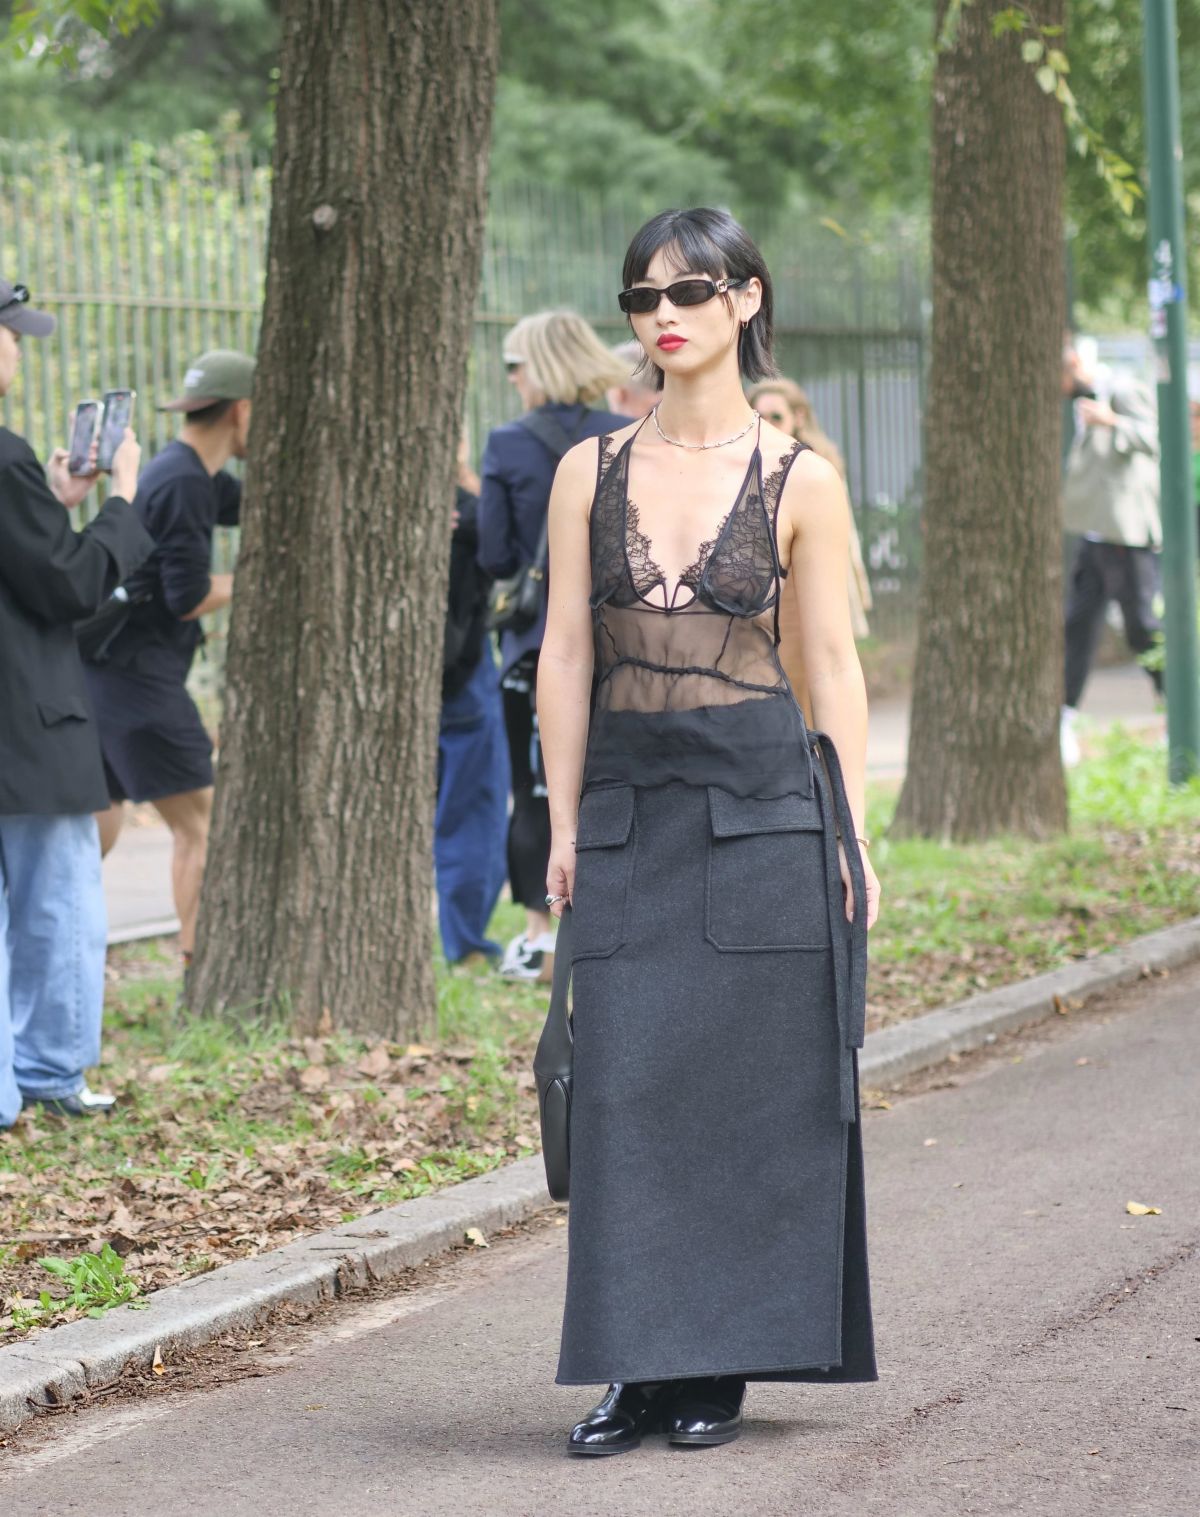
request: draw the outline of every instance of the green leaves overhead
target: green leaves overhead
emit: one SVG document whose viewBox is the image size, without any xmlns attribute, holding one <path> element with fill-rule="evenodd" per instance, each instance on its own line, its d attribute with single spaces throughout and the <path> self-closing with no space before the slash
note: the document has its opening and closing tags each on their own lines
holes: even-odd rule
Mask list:
<svg viewBox="0 0 1200 1517">
<path fill-rule="evenodd" d="M 826 0 L 762 0 L 734 7 L 725 0 L 501 0 L 502 67 L 493 150 L 493 177 L 589 188 L 667 203 L 709 200 L 831 214 L 854 230 L 877 216 L 923 215 L 928 197 L 930 83 L 937 45 L 951 45 L 962 7 L 982 0 L 949 0 L 939 36 L 932 5 L 856 0 L 853 6 L 830 6 Z M 20 0 L 9 6 L 0 0 L 0 19 L 8 14 L 7 49 L 0 49 L 0 93 L 25 134 L 44 134 L 66 127 L 161 140 L 190 129 L 217 130 L 235 114 L 259 148 L 268 144 L 280 0 Z M 991 28 L 998 45 L 1017 46 L 1040 87 L 1060 101 L 1069 129 L 1068 201 L 1078 296 L 1087 304 L 1126 313 L 1143 298 L 1146 232 L 1139 180 L 1145 149 L 1142 123 L 1141 0 L 1072 0 L 1069 30 L 1038 26 L 1035 6 L 1015 3 L 993 11 Z M 1186 189 L 1200 207 L 1200 0 L 1178 0 Z M 61 70 L 34 67 L 29 55 L 61 62 Z"/>
<path fill-rule="evenodd" d="M 74 65 L 78 64 L 83 51 L 100 39 L 127 35 L 158 18 L 160 0 L 15 0 L 8 25 L 8 42 L 20 55 L 52 58 Z"/>
</svg>

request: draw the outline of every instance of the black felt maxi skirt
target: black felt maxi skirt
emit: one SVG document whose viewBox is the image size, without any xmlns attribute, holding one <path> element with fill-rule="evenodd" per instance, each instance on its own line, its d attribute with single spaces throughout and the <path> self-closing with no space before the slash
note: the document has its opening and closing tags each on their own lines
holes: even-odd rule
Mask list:
<svg viewBox="0 0 1200 1517">
<path fill-rule="evenodd" d="M 760 1380 L 865 1381 L 877 1379 L 869 1291 L 856 1049 L 861 1043 L 866 932 L 850 933 L 842 907 L 834 825 L 837 803 L 848 818 L 835 755 L 829 777 L 818 763 L 812 791 L 764 799 L 739 797 L 718 787 L 616 785 L 584 792 L 579 817 L 573 921 L 575 1065 L 568 1279 L 558 1383 L 585 1384 L 732 1374 Z"/>
</svg>

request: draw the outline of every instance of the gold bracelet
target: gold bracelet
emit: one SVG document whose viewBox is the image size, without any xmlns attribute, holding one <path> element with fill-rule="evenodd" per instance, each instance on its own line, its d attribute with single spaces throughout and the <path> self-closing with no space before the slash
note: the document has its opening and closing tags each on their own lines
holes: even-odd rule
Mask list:
<svg viewBox="0 0 1200 1517">
<path fill-rule="evenodd" d="M 856 840 L 864 847 L 869 847 L 872 841 L 868 838 L 856 835 Z"/>
</svg>

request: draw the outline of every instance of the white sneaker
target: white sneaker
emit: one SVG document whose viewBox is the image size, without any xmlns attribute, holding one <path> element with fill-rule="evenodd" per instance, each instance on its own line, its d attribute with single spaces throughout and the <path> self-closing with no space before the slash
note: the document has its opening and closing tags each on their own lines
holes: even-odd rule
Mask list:
<svg viewBox="0 0 1200 1517">
<path fill-rule="evenodd" d="M 1065 768 L 1076 767 L 1081 761 L 1082 755 L 1075 727 L 1078 714 L 1074 707 L 1063 706 L 1060 721 L 1060 750 L 1062 763 Z"/>
<path fill-rule="evenodd" d="M 518 935 L 508 944 L 498 971 L 501 977 L 530 982 L 547 981 L 552 977 L 555 940 L 553 932 L 547 932 L 532 940 L 527 938 L 524 933 Z"/>
</svg>

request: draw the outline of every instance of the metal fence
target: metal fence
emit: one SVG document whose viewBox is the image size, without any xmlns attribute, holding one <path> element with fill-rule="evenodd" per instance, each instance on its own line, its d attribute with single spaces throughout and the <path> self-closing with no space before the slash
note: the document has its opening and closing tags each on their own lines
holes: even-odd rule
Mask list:
<svg viewBox="0 0 1200 1517">
<path fill-rule="evenodd" d="M 135 143 L 100 149 L 65 138 L 52 142 L 0 142 L 0 267 L 7 278 L 24 280 L 60 323 L 49 342 L 24 344 L 23 379 L 3 406 L 3 421 L 25 435 L 43 456 L 64 438 L 68 413 L 77 399 L 127 384 L 139 391 L 136 422 L 147 457 L 170 438 L 171 422 L 152 408 L 177 386 L 189 359 L 210 346 L 254 347 L 262 298 L 270 191 L 270 170 L 242 148 L 194 135 L 162 147 Z M 914 620 L 921 471 L 921 422 L 926 310 L 926 268 L 922 248 L 901 238 L 870 248 L 805 218 L 755 218 L 746 218 L 768 258 L 777 289 L 777 352 L 782 369 L 807 388 L 817 415 L 846 458 L 851 496 L 876 599 L 872 633 L 885 640 L 908 637 Z M 468 419 L 476 455 L 488 429 L 520 409 L 500 360 L 502 334 L 520 315 L 552 306 L 573 306 L 614 343 L 628 334 L 613 297 L 630 231 L 654 208 L 541 186 L 493 186 L 470 364 Z"/>
</svg>

